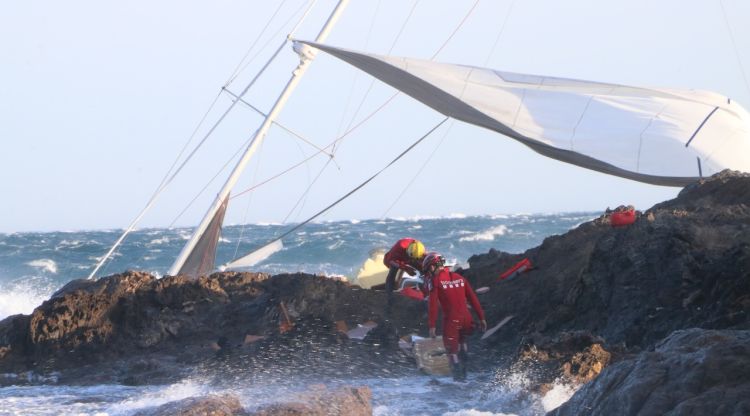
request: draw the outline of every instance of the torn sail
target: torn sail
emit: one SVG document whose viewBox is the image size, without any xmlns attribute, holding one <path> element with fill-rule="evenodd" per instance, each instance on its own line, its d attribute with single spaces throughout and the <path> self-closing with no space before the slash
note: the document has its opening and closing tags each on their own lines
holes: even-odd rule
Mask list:
<svg viewBox="0 0 750 416">
<path fill-rule="evenodd" d="M 750 116 L 741 106 L 725 97 L 707 91 L 642 88 L 569 79 L 510 73 L 475 67 L 362 53 L 309 42 L 304 42 L 347 62 L 448 116 L 495 131 L 519 141 L 542 155 L 593 170 L 647 183 L 671 186 L 683 186 L 699 178 L 727 169 L 750 172 Z"/>
<path fill-rule="evenodd" d="M 179 270 L 178 275 L 187 275 L 196 278 L 200 276 L 209 275 L 215 268 L 216 250 L 221 233 L 221 229 L 229 198 L 227 197 L 216 212 L 208 226 L 200 237 L 185 261 Z"/>
</svg>

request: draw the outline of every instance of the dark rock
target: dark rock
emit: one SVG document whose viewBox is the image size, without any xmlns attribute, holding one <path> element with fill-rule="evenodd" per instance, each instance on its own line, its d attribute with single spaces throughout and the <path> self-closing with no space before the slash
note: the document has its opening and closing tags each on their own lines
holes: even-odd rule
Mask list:
<svg viewBox="0 0 750 416">
<path fill-rule="evenodd" d="M 607 368 L 591 383 L 583 387 L 567 402 L 549 414 L 557 416 L 606 414 L 629 415 L 743 415 L 750 413 L 750 331 L 688 329 L 675 332 L 658 345 L 653 352 L 643 352 L 635 358 L 622 361 Z"/>
<path fill-rule="evenodd" d="M 560 382 L 568 384 L 582 384 L 593 380 L 612 360 L 612 354 L 603 348 L 604 340 L 585 331 L 576 331 L 561 334 L 553 339 L 539 334 L 535 334 L 525 339 L 521 345 L 517 361 L 513 366 L 514 371 L 526 374 L 529 379 L 530 389 L 542 393 L 546 392 L 553 382 Z"/>
<path fill-rule="evenodd" d="M 335 377 L 363 374 L 388 377 L 416 373 L 414 363 L 397 348 L 398 337 L 414 333 L 427 335 L 425 303 L 356 287 L 326 277 L 300 274 L 219 273 L 193 280 L 180 276 L 157 279 L 145 273 L 127 272 L 93 281 L 72 281 L 28 316 L 16 315 L 0 322 L 0 375 L 33 372 L 43 378 L 57 371 L 62 383 L 93 383 L 116 382 L 132 384 L 164 382 L 180 378 L 189 369 L 209 374 L 244 371 L 248 383 L 261 376 L 282 379 L 304 375 Z M 537 391 L 559 378 L 582 384 L 637 354 L 653 354 L 654 346 L 674 331 L 689 328 L 734 331 L 750 330 L 750 175 L 724 172 L 685 188 L 677 197 L 646 210 L 632 226 L 616 228 L 598 221 L 586 222 L 562 235 L 548 237 L 541 245 L 516 255 L 494 250 L 469 258 L 470 269 L 460 270 L 475 287 L 490 286 L 492 290 L 480 296 L 490 326 L 513 314 L 514 318 L 487 340 L 472 340 L 470 369 L 534 367 Z M 508 281 L 495 282 L 500 273 L 527 256 L 536 268 Z M 378 324 L 362 342 L 342 337 L 337 327 L 352 328 L 370 320 Z M 663 360 L 679 369 L 679 361 Z M 664 350 L 662 356 L 681 353 Z M 255 342 L 244 342 L 250 334 Z"/>
</svg>

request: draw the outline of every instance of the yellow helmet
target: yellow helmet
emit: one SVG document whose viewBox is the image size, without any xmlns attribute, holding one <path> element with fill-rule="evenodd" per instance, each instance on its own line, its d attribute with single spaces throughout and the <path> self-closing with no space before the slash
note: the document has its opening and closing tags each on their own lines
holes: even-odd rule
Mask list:
<svg viewBox="0 0 750 416">
<path fill-rule="evenodd" d="M 408 246 L 406 250 L 407 254 L 410 258 L 419 260 L 424 256 L 425 252 L 425 248 L 423 244 L 418 240 L 413 240 Z"/>
</svg>

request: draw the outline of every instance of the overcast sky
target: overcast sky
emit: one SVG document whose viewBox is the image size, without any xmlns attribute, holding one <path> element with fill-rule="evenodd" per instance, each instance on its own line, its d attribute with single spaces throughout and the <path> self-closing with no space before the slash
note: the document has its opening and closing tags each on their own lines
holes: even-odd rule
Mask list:
<svg viewBox="0 0 750 416">
<path fill-rule="evenodd" d="M 231 102 L 221 89 L 256 38 L 265 33 L 249 56 L 261 51 L 227 88 L 239 93 L 291 29 L 283 23 L 308 2 L 303 0 L 271 1 L 28 1 L 3 3 L 0 26 L 0 232 L 124 228 L 140 211 L 217 95 L 218 99 L 207 119 L 210 125 Z M 634 85 L 713 90 L 750 108 L 750 93 L 746 79 L 750 65 L 750 2 L 739 0 L 517 0 L 482 0 L 434 60 L 489 67 L 502 70 Z M 640 210 L 676 195 L 679 189 L 653 186 L 609 176 L 548 159 L 503 136 L 458 122 L 447 124 L 377 180 L 325 216 L 324 220 L 400 217 L 602 210 L 622 204 L 635 204 Z M 374 173 L 443 118 L 439 114 L 402 95 L 343 141 L 331 163 L 317 159 L 251 194 L 232 201 L 226 223 L 299 221 L 327 205 Z M 421 0 L 398 38 L 415 2 L 403 0 L 353 0 L 326 43 L 361 50 L 430 59 L 437 52 L 473 6 L 476 0 Z M 320 54 L 280 118 L 280 123 L 322 147 L 383 103 L 394 91 L 377 82 L 363 101 L 372 79 L 341 62 Z M 195 225 L 228 173 L 220 170 L 260 123 L 260 117 L 245 106 L 233 112 L 143 220 L 142 226 Z M 315 148 L 275 127 L 236 189 L 237 193 L 314 153 Z M 288 46 L 245 98 L 266 112 L 294 67 L 297 58 Z M 312 40 L 335 2 L 320 0 L 295 36 Z M 264 27 L 280 4 L 279 13 L 264 33 Z M 177 215 L 197 196 L 196 200 L 181 217 Z M 219 177 L 198 195 L 216 173 Z"/>
</svg>

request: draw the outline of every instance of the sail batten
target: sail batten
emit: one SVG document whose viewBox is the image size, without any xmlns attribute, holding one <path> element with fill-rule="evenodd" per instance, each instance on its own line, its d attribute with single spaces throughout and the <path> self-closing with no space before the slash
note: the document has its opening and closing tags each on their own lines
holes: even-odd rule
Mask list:
<svg viewBox="0 0 750 416">
<path fill-rule="evenodd" d="M 463 65 L 446 64 L 410 58 L 383 56 L 358 52 L 310 42 L 303 42 L 326 52 L 362 70 L 447 116 L 497 132 L 514 139 L 545 156 L 593 170 L 651 184 L 671 186 L 682 186 L 725 169 L 750 172 L 750 116 L 740 105 L 718 94 L 706 91 L 640 87 L 589 81 L 513 73 Z M 696 157 L 701 167 L 696 169 Z"/>
</svg>

